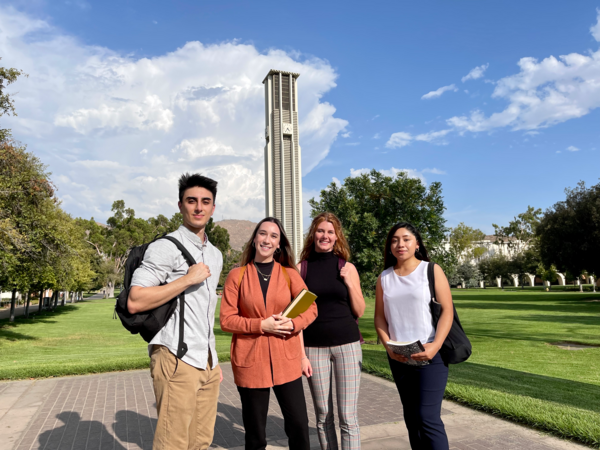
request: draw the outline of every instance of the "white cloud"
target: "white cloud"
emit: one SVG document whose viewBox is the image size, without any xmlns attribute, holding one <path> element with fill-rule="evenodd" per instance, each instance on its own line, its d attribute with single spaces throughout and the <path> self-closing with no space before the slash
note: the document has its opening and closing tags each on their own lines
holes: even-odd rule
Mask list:
<svg viewBox="0 0 600 450">
<path fill-rule="evenodd" d="M 400 148 L 409 145 L 413 139 L 412 134 L 405 132 L 399 132 L 391 134 L 390 138 L 386 144 L 386 147 L 391 148 Z"/>
<path fill-rule="evenodd" d="M 431 99 L 441 97 L 445 92 L 450 91 L 455 91 L 453 92 L 459 91 L 453 83 L 452 85 L 444 86 L 436 90 L 423 95 L 420 99 Z"/>
<path fill-rule="evenodd" d="M 351 136 L 352 132 L 348 131 L 349 132 L 342 133 L 341 136 L 343 138 L 349 138 Z"/>
<path fill-rule="evenodd" d="M 348 142 L 350 143 L 346 143 L 343 145 L 350 146 L 356 146 L 360 145 L 360 142 Z"/>
<path fill-rule="evenodd" d="M 149 95 L 140 102 L 107 99 L 107 103 L 115 104 L 103 104 L 91 109 L 82 108 L 64 115 L 58 115 L 54 121 L 54 125 L 74 128 L 80 134 L 87 134 L 96 129 L 125 128 L 136 128 L 142 130 L 148 130 L 152 129 L 169 131 L 173 124 L 174 113 L 169 109 L 164 108 L 162 102 L 157 95 Z"/>
<path fill-rule="evenodd" d="M 451 129 L 445 129 L 447 130 L 433 131 L 413 136 L 411 133 L 405 132 L 399 132 L 392 134 L 385 146 L 389 148 L 400 148 L 408 145 L 414 141 L 418 141 L 433 142 L 439 145 L 443 145 L 447 143 L 439 138 L 442 138 L 452 131 Z"/>
<path fill-rule="evenodd" d="M 473 80 L 478 79 L 482 77 L 489 66 L 489 63 L 474 68 L 465 76 L 463 76 L 461 80 L 463 83 L 469 80 Z"/>
<path fill-rule="evenodd" d="M 149 58 L 140 58 L 103 47 L 87 45 L 43 21 L 6 7 L 0 7 L 0 52 L 6 65 L 22 69 L 30 75 L 15 85 L 18 117 L 5 118 L 4 124 L 48 165 L 54 176 L 64 208 L 73 214 L 104 220 L 109 215 L 112 202 L 120 198 L 140 216 L 169 215 L 176 211 L 177 179 L 183 171 L 200 172 L 219 181 L 217 215 L 257 220 L 264 216 L 264 88 L 261 82 L 270 69 L 277 68 L 301 73 L 298 83 L 300 102 L 300 136 L 303 174 L 308 173 L 325 158 L 338 135 L 346 130 L 348 122 L 335 116 L 335 106 L 321 100 L 324 94 L 334 88 L 337 75 L 328 62 L 317 58 L 299 60 L 298 54 L 275 49 L 262 53 L 252 45 L 232 41 L 208 45 L 192 41 L 171 52 Z"/>
<path fill-rule="evenodd" d="M 193 161 L 201 157 L 214 156 L 231 156 L 235 155 L 233 148 L 218 141 L 213 137 L 209 136 L 204 138 L 192 139 L 185 139 L 170 152 L 175 153 L 179 153 L 183 155 L 177 161 Z"/>
<path fill-rule="evenodd" d="M 423 173 L 429 173 L 441 175 L 445 175 L 447 174 L 446 172 L 436 168 L 427 168 L 422 170 Z"/>
<path fill-rule="evenodd" d="M 414 169 L 399 169 L 392 167 L 389 169 L 378 170 L 383 176 L 395 177 L 402 172 L 406 173 L 409 178 L 413 178 L 422 180 L 425 184 L 426 180 L 422 173 Z M 358 169 L 350 168 L 350 177 L 357 177 L 364 174 L 369 174 L 372 169 L 364 168 Z"/>
<path fill-rule="evenodd" d="M 481 132 L 506 127 L 516 130 L 532 130 L 548 127 L 575 118 L 582 117 L 600 106 L 600 49 L 587 55 L 573 53 L 558 57 L 550 56 L 540 61 L 531 57 L 522 58 L 519 62 L 520 72 L 497 81 L 492 97 L 508 101 L 508 106 L 502 111 L 493 113 L 488 116 L 479 110 L 472 111 L 469 115 L 457 116 L 448 119 L 447 123 L 461 131 Z"/>
<path fill-rule="evenodd" d="M 445 129 L 447 130 L 434 131 L 422 134 L 420 134 L 414 137 L 414 140 L 419 141 L 431 142 L 436 140 L 447 135 L 447 134 L 453 130 L 449 129 Z"/>
<path fill-rule="evenodd" d="M 380 133 L 375 133 L 372 139 L 380 139 L 381 135 L 380 137 Z"/>
<path fill-rule="evenodd" d="M 597 9 L 597 23 L 590 28 L 590 31 L 592 35 L 596 41 L 600 42 L 600 9 Z"/>
<path fill-rule="evenodd" d="M 565 149 L 571 152 L 576 152 L 580 150 L 580 149 L 574 146 L 570 146 Z"/>
</svg>

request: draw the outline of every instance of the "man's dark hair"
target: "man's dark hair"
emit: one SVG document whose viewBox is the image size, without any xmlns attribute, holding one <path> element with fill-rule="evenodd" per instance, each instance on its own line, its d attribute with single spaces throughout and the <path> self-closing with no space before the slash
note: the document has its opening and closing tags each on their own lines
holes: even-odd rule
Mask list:
<svg viewBox="0 0 600 450">
<path fill-rule="evenodd" d="M 197 173 L 195 174 L 184 173 L 180 178 L 178 183 L 179 189 L 179 201 L 182 202 L 184 193 L 187 189 L 194 187 L 200 187 L 204 188 L 208 190 L 212 193 L 213 197 L 213 205 L 216 201 L 217 189 L 217 181 L 214 180 Z"/>
</svg>

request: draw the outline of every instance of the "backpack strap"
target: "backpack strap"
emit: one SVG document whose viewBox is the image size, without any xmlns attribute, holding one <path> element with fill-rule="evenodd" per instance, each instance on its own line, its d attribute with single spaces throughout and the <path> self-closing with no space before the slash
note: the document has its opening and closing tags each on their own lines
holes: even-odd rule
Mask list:
<svg viewBox="0 0 600 450">
<path fill-rule="evenodd" d="M 308 264 L 308 261 L 306 260 L 302 260 L 300 264 L 301 265 L 300 274 L 302 279 L 305 280 L 306 280 Z"/>
<path fill-rule="evenodd" d="M 430 296 L 431 300 L 435 302 L 435 297 L 436 299 L 435 292 L 435 280 L 434 271 L 435 263 L 433 262 L 429 262 L 428 265 L 427 271 L 427 275 L 429 286 Z"/>
<path fill-rule="evenodd" d="M 341 258 L 338 257 L 338 271 L 341 271 L 344 266 L 345 266 L 347 261 L 345 259 Z M 365 342 L 364 338 L 363 338 L 362 334 L 359 329 L 360 344 L 364 344 Z M 358 325 L 359 321 L 359 318 L 354 316 L 356 324 Z"/>
<path fill-rule="evenodd" d="M 283 272 L 283 275 L 287 283 L 288 287 L 288 290 L 289 288 L 291 293 L 291 281 L 288 273 L 286 268 L 282 265 L 281 267 Z"/>
<path fill-rule="evenodd" d="M 246 265 L 242 266 L 240 268 L 238 283 L 238 290 L 241 285 L 242 280 L 247 267 Z"/>
<path fill-rule="evenodd" d="M 189 266 L 195 265 L 196 263 L 195 259 L 193 258 L 189 252 L 183 245 L 180 241 L 175 238 L 171 236 L 166 235 L 161 237 L 157 239 L 164 239 L 168 240 L 174 244 L 175 244 L 184 257 Z"/>
<path fill-rule="evenodd" d="M 179 296 L 180 315 L 179 322 L 179 338 L 177 350 L 177 356 L 180 360 L 187 353 L 188 347 L 184 340 L 184 331 L 185 309 L 185 290 Z M 190 267 L 196 264 L 195 260 L 184 246 L 174 237 L 165 235 L 158 239 L 166 239 L 175 244 L 184 257 Z"/>
</svg>

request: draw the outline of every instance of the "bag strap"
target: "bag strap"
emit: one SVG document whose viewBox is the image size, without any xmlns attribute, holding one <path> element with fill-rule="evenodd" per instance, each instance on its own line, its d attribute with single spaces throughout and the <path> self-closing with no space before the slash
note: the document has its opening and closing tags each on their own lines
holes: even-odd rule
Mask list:
<svg viewBox="0 0 600 450">
<path fill-rule="evenodd" d="M 180 360 L 187 353 L 188 347 L 184 340 L 184 332 L 185 310 L 185 291 L 178 295 L 179 297 L 180 314 L 179 323 L 179 339 L 177 349 L 177 356 Z M 165 235 L 160 238 L 166 239 L 175 244 L 184 257 L 189 266 L 195 265 L 196 261 L 195 260 L 184 246 L 174 237 Z"/>
<path fill-rule="evenodd" d="M 195 260 L 189 252 L 183 245 L 180 241 L 175 238 L 171 236 L 166 235 L 159 238 L 160 239 L 166 239 L 175 244 L 186 260 L 189 266 L 197 264 Z"/>
<path fill-rule="evenodd" d="M 435 281 L 434 270 L 435 264 L 434 262 L 430 262 L 428 263 L 427 274 L 427 279 L 428 277 L 430 296 L 432 301 L 436 301 L 435 290 Z"/>
<path fill-rule="evenodd" d="M 307 275 L 308 261 L 306 260 L 302 260 L 300 264 L 301 266 L 300 274 L 302 279 L 305 280 L 306 280 Z"/>
<path fill-rule="evenodd" d="M 241 285 L 242 280 L 247 267 L 246 265 L 242 266 L 240 268 L 238 283 L 238 290 Z"/>
<path fill-rule="evenodd" d="M 283 275 L 287 283 L 288 287 L 291 293 L 291 281 L 288 273 L 286 268 L 282 265 L 281 267 L 283 272 Z"/>
<path fill-rule="evenodd" d="M 342 258 L 339 258 L 338 256 L 338 271 L 342 271 L 340 270 L 345 266 L 346 262 L 347 261 Z"/>
</svg>

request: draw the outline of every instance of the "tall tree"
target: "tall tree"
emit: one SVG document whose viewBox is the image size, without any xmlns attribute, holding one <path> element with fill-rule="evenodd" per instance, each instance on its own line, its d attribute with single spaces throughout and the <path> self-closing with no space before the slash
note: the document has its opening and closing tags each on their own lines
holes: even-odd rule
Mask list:
<svg viewBox="0 0 600 450">
<path fill-rule="evenodd" d="M 536 236 L 536 230 L 542 216 L 542 210 L 533 208 L 532 206 L 528 206 L 527 210 L 516 217 L 506 226 L 493 225 L 498 244 L 507 246 L 512 256 L 516 256 L 520 254 L 526 249 L 535 244 Z"/>
<path fill-rule="evenodd" d="M 486 249 L 476 244 L 485 238 L 485 234 L 481 230 L 470 227 L 461 222 L 455 227 L 450 229 L 448 237 L 450 246 L 457 256 L 467 261 L 481 257 L 485 253 Z"/>
<path fill-rule="evenodd" d="M 408 177 L 407 173 L 401 172 L 394 177 L 386 176 L 373 169 L 369 174 L 346 178 L 341 186 L 332 183 L 320 193 L 320 198 L 309 200 L 312 218 L 324 211 L 332 212 L 340 218 L 351 249 L 352 261 L 357 267 L 364 290 L 374 290 L 378 275 L 383 270 L 383 250 L 388 231 L 396 222 L 405 221 L 413 223 L 421 232 L 425 244 L 440 264 L 446 264 L 450 259 L 442 245 L 446 233 L 445 220 L 442 215 L 445 210 L 441 193 L 441 183 L 435 182 L 427 186 L 419 179 Z"/>
<path fill-rule="evenodd" d="M 596 275 L 600 274 L 600 183 L 588 188 L 582 180 L 574 189 L 565 189 L 566 199 L 557 203 L 546 211 L 537 229 L 537 235 L 539 239 L 541 259 L 545 267 L 550 267 L 553 263 L 560 272 L 568 271 L 575 277 L 585 271 Z"/>
<path fill-rule="evenodd" d="M 226 229 L 221 227 L 213 222 L 212 216 L 207 224 L 205 231 L 211 243 L 216 247 L 222 252 L 223 256 L 228 253 L 231 248 L 230 245 L 230 238 L 229 233 Z"/>
<path fill-rule="evenodd" d="M 12 95 L 6 92 L 6 88 L 13 83 L 21 76 L 27 76 L 23 71 L 13 68 L 0 67 L 0 116 L 5 115 L 10 115 L 17 116 L 13 101 Z M 10 137 L 10 130 L 0 128 L 0 142 L 4 141 Z"/>
<path fill-rule="evenodd" d="M 125 264 L 131 248 L 152 240 L 157 233 L 157 228 L 147 220 L 135 217 L 135 210 L 126 207 L 123 200 L 113 201 L 112 210 L 113 214 L 104 226 L 95 222 L 93 218 L 87 222 L 86 232 L 87 236 L 86 242 L 93 247 L 99 260 L 96 266 L 96 271 L 105 290 L 106 296 L 113 297 L 116 285 L 121 281 Z"/>
</svg>

